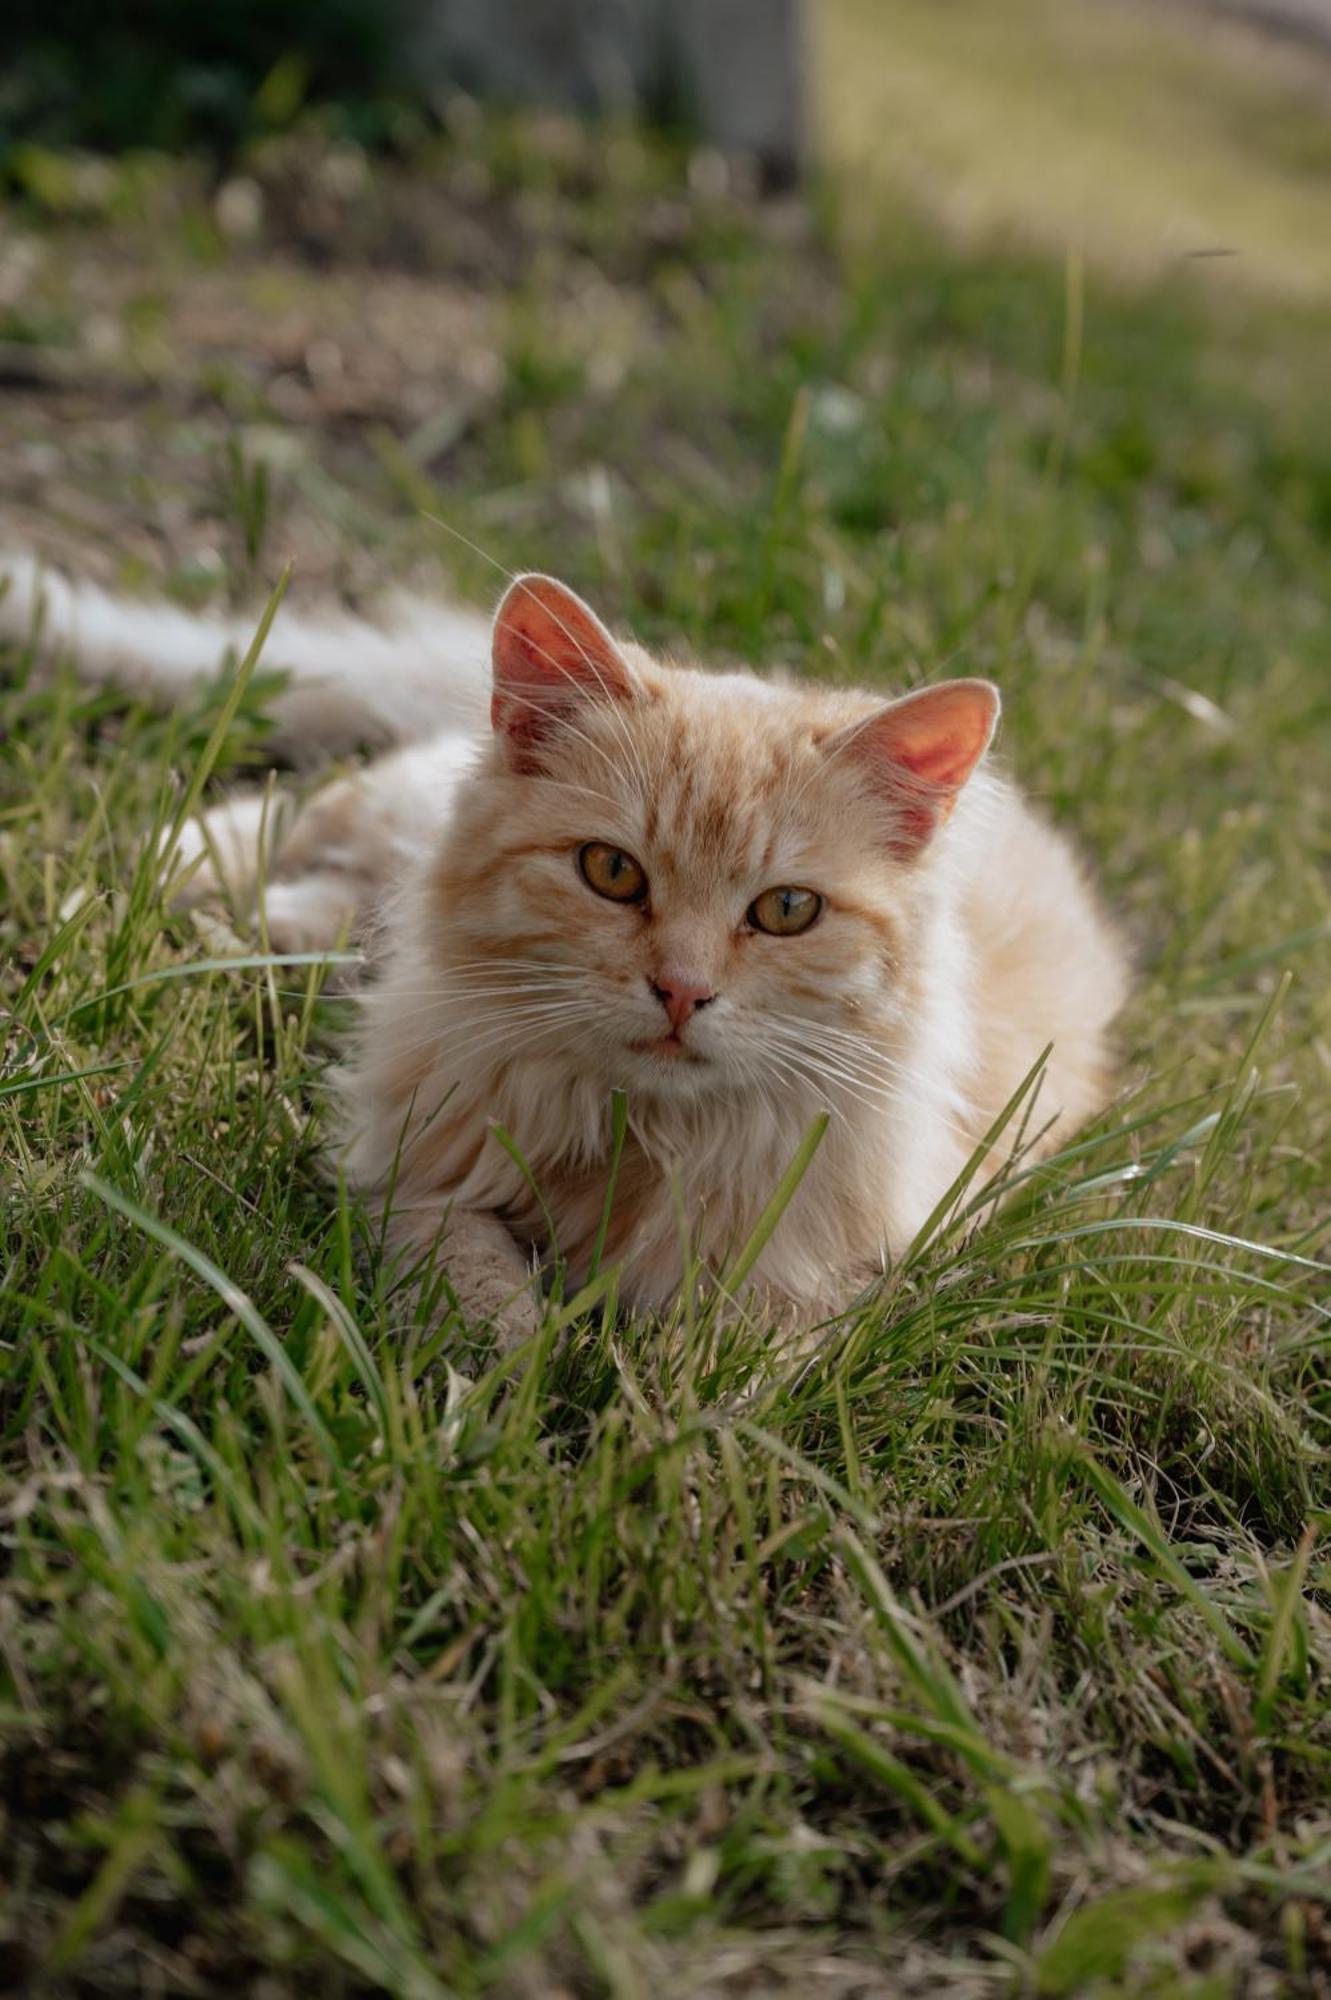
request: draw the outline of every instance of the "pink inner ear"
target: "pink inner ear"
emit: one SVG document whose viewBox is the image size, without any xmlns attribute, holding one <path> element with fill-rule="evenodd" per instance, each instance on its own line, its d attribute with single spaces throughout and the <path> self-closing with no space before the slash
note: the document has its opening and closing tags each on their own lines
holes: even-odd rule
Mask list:
<svg viewBox="0 0 1331 2000">
<path fill-rule="evenodd" d="M 548 576 L 531 575 L 518 578 L 505 594 L 496 615 L 492 645 L 492 726 L 503 736 L 510 761 L 516 770 L 531 771 L 540 767 L 539 748 L 554 727 L 584 701 L 627 699 L 633 688 L 629 670 L 605 627 L 575 593 Z"/>
<path fill-rule="evenodd" d="M 998 719 L 999 702 L 996 690 L 988 682 L 959 680 L 909 697 L 886 712 L 878 735 L 885 752 L 923 781 L 955 795 L 966 783 L 988 746 Z"/>
<path fill-rule="evenodd" d="M 1000 709 L 999 694 L 990 682 L 960 679 L 907 697 L 834 740 L 873 772 L 893 809 L 892 849 L 907 858 L 917 854 L 947 817 L 992 740 Z"/>
</svg>

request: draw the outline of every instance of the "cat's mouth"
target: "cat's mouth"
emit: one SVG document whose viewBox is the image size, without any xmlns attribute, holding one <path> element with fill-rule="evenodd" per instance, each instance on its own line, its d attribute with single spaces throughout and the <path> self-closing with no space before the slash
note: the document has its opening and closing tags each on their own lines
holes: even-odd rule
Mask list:
<svg viewBox="0 0 1331 2000">
<path fill-rule="evenodd" d="M 674 1063 L 682 1062 L 695 1064 L 707 1062 L 707 1058 L 689 1046 L 673 1031 L 662 1036 L 638 1039 L 629 1044 L 630 1049 L 637 1054 L 650 1056 Z"/>
</svg>

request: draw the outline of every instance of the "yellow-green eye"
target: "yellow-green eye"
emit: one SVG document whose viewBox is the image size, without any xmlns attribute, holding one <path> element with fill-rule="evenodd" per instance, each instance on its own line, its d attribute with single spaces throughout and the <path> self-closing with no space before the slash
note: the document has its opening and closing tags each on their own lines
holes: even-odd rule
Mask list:
<svg viewBox="0 0 1331 2000">
<path fill-rule="evenodd" d="M 641 865 L 628 853 L 609 844 L 590 841 L 579 850 L 578 861 L 580 872 L 587 883 L 598 895 L 620 902 L 639 901 L 646 894 L 647 880 Z"/>
<path fill-rule="evenodd" d="M 814 892 L 800 887 L 783 886 L 767 890 L 755 900 L 747 913 L 749 922 L 757 929 L 775 936 L 792 936 L 808 930 L 822 910 L 822 898 Z"/>
</svg>

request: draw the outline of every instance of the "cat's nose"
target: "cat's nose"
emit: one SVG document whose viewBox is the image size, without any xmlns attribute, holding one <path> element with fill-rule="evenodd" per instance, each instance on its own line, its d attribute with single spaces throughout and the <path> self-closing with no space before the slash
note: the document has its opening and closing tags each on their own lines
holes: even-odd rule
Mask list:
<svg viewBox="0 0 1331 2000">
<path fill-rule="evenodd" d="M 673 1032 L 677 1033 L 696 1012 L 716 998 L 715 992 L 705 985 L 663 973 L 653 980 L 649 980 L 652 992 L 664 1007 Z"/>
</svg>

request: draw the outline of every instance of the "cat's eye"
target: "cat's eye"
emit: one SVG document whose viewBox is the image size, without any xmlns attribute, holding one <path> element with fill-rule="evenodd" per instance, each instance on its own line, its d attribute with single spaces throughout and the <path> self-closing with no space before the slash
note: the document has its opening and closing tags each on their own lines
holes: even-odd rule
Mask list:
<svg viewBox="0 0 1331 2000">
<path fill-rule="evenodd" d="M 823 906 L 821 897 L 811 890 L 792 886 L 784 886 L 766 890 L 748 909 L 748 921 L 758 930 L 777 936 L 793 936 L 808 930 L 820 913 Z"/>
<path fill-rule="evenodd" d="M 641 900 L 647 892 L 647 876 L 638 861 L 625 851 L 607 843 L 590 842 L 583 845 L 578 854 L 578 865 L 583 878 L 596 893 L 611 900 L 625 903 Z"/>
</svg>

